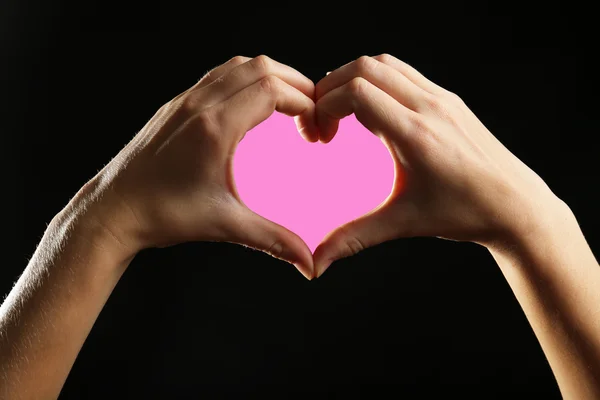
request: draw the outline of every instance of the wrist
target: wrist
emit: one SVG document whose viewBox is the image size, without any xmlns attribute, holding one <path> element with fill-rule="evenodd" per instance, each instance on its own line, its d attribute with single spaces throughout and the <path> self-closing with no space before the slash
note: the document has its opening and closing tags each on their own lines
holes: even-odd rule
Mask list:
<svg viewBox="0 0 600 400">
<path fill-rule="evenodd" d="M 103 251 L 112 264 L 116 266 L 123 264 L 127 265 L 141 249 L 131 238 L 127 222 L 127 218 L 114 203 L 101 193 L 97 185 L 89 182 L 75 196 L 54 218 L 51 224 L 57 232 L 64 234 L 69 243 L 73 243 L 80 247 L 88 247 Z"/>
<path fill-rule="evenodd" d="M 515 225 L 494 241 L 485 245 L 491 252 L 509 256 L 519 255 L 529 253 L 535 248 L 539 248 L 545 245 L 551 246 L 558 241 L 563 241 L 568 237 L 579 234 L 580 230 L 575 216 L 569 206 L 556 196 L 552 196 L 546 202 L 530 205 L 528 211 L 524 213 L 520 219 L 520 223 Z"/>
</svg>

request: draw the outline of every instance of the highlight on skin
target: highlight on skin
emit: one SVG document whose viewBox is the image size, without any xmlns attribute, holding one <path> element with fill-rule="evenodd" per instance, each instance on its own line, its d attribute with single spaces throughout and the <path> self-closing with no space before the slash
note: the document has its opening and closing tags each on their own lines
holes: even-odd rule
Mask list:
<svg viewBox="0 0 600 400">
<path fill-rule="evenodd" d="M 29 398 L 57 398 L 79 352 L 109 296 L 133 258 L 143 249 L 193 241 L 218 241 L 235 243 L 269 253 L 296 266 L 308 280 L 322 275 L 331 263 L 383 242 L 407 237 L 428 236 L 478 243 L 488 249 L 514 293 L 540 343 L 564 399 L 600 399 L 600 268 L 569 206 L 551 191 L 541 178 L 503 146 L 457 95 L 435 84 L 412 67 L 387 53 L 373 57 L 360 57 L 326 75 L 316 85 L 298 71 L 266 56 L 236 57 L 219 66 L 186 91 L 164 105 L 125 148 L 94 176 L 52 220 L 22 275 L 0 307 L 0 398 L 7 400 Z M 336 136 L 340 120 L 352 114 L 387 146 L 395 166 L 393 190 L 379 207 L 330 231 L 313 252 L 297 234 L 247 208 L 233 188 L 232 155 L 245 134 L 276 112 L 296 118 L 304 128 L 304 139 L 316 146 L 317 137 L 329 144 Z"/>
</svg>

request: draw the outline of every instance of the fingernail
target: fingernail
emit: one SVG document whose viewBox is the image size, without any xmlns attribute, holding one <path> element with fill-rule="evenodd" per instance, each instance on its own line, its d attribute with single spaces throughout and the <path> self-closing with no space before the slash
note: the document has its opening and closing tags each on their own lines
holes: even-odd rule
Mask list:
<svg viewBox="0 0 600 400">
<path fill-rule="evenodd" d="M 325 75 L 329 75 L 331 72 L 331 71 L 329 71 L 325 73 L 327 74 Z"/>
<path fill-rule="evenodd" d="M 329 267 L 333 261 L 331 260 L 326 260 L 317 267 L 315 267 L 315 277 L 318 278 L 324 273 L 327 268 L 329 268 Z"/>
<path fill-rule="evenodd" d="M 302 265 L 295 263 L 291 264 L 307 279 L 309 280 L 309 281 L 313 279 L 314 275 L 315 274 L 307 274 L 305 271 L 305 267 L 304 269 Z"/>
</svg>

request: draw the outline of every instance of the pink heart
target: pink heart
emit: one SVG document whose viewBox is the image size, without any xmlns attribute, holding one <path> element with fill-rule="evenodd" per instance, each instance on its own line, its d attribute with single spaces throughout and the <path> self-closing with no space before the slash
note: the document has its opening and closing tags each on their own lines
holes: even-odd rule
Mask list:
<svg viewBox="0 0 600 400">
<path fill-rule="evenodd" d="M 238 146 L 234 160 L 234 178 L 242 201 L 252 210 L 262 216 L 285 227 L 299 235 L 313 252 L 326 234 L 335 228 L 368 212 L 385 200 L 392 190 L 394 175 L 393 161 L 387 149 L 379 138 L 362 126 L 353 115 L 341 120 L 336 137 L 328 144 L 306 142 L 298 133 L 293 119 L 275 112 L 271 117 L 247 133 Z"/>
</svg>

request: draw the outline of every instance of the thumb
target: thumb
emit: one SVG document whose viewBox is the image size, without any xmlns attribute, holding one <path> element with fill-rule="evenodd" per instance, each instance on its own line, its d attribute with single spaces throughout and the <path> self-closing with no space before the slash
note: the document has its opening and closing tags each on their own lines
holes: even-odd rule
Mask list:
<svg viewBox="0 0 600 400">
<path fill-rule="evenodd" d="M 315 250 L 313 257 L 315 277 L 319 278 L 334 261 L 354 255 L 368 248 L 384 242 L 402 237 L 412 237 L 415 218 L 415 213 L 409 204 L 383 204 L 366 214 L 335 229 L 327 234 Z"/>
<path fill-rule="evenodd" d="M 238 204 L 228 215 L 227 232 L 228 230 L 227 241 L 239 244 L 262 251 L 274 257 L 293 264 L 307 279 L 311 280 L 314 276 L 314 270 L 312 253 L 304 241 L 296 234 L 284 227 L 261 216 L 251 210 L 244 205 Z"/>
</svg>

